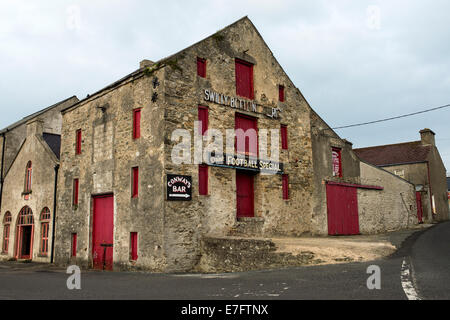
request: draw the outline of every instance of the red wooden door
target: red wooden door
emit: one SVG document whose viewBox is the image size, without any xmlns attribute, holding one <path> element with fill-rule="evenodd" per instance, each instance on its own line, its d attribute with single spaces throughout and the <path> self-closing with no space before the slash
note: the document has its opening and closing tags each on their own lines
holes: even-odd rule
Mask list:
<svg viewBox="0 0 450 320">
<path fill-rule="evenodd" d="M 254 176 L 253 174 L 238 170 L 236 170 L 236 189 L 237 195 L 236 193 L 237 201 L 237 217 L 254 217 Z"/>
<path fill-rule="evenodd" d="M 96 269 L 112 270 L 113 264 L 113 217 L 114 207 L 113 200 L 114 198 L 112 194 L 107 196 L 93 197 L 93 233 L 92 237 L 93 245 L 93 267 Z"/>
<path fill-rule="evenodd" d="M 352 235 L 359 234 L 358 208 L 357 199 L 357 188 L 338 185 L 327 185 L 327 200 L 328 222 L 328 231 L 329 235 Z"/>
<path fill-rule="evenodd" d="M 417 212 L 418 220 L 421 224 L 423 221 L 423 209 L 422 205 L 421 194 L 420 192 L 416 192 L 416 196 Z"/>
</svg>

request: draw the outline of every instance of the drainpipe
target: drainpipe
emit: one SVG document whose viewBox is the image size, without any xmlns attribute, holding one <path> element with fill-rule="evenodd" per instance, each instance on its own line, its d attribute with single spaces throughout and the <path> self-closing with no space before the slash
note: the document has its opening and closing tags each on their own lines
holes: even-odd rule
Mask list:
<svg viewBox="0 0 450 320">
<path fill-rule="evenodd" d="M 50 263 L 54 263 L 54 245 L 55 239 L 56 219 L 56 214 L 57 194 L 57 188 L 58 178 L 59 164 L 56 164 L 54 168 L 55 172 L 55 176 L 54 193 L 53 213 L 52 232 L 52 237 L 51 254 Z"/>
<path fill-rule="evenodd" d="M 0 134 L 3 137 L 2 142 L 2 156 L 1 160 L 0 179 L 0 212 L 1 214 L 2 200 L 3 183 L 4 181 L 3 177 L 4 171 L 4 167 L 5 149 L 6 139 L 5 132 L 4 132 Z"/>
<path fill-rule="evenodd" d="M 434 221 L 436 216 L 433 212 L 433 208 L 432 193 L 431 179 L 429 163 L 427 160 L 428 181 L 429 187 L 430 206 L 431 214 L 432 221 Z"/>
</svg>

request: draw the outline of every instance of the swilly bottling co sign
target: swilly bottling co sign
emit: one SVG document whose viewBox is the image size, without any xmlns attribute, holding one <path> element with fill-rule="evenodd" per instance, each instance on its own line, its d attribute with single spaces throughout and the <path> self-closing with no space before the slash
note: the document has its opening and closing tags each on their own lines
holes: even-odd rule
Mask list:
<svg viewBox="0 0 450 320">
<path fill-rule="evenodd" d="M 167 200 L 174 201 L 188 201 L 192 199 L 192 177 L 190 176 L 179 175 L 167 174 Z"/>
<path fill-rule="evenodd" d="M 257 105 L 255 101 L 251 101 L 218 93 L 208 89 L 204 89 L 204 100 L 207 101 L 233 108 L 251 112 L 258 113 L 257 109 Z M 278 118 L 278 113 L 282 111 L 278 108 L 272 108 L 271 114 L 267 114 L 265 115 L 271 118 Z"/>
</svg>

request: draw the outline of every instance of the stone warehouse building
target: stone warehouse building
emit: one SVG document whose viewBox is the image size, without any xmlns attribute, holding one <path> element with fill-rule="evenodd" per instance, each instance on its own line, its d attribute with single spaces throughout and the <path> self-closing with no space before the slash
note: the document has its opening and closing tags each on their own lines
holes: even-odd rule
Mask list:
<svg viewBox="0 0 450 320">
<path fill-rule="evenodd" d="M 52 249 L 52 238 L 56 188 L 56 180 L 58 173 L 61 124 L 62 120 L 60 111 L 78 101 L 77 97 L 72 97 L 29 116 L 1 131 L 2 155 L 2 178 L 0 219 L 2 223 L 0 227 L 2 237 L 0 259 L 23 259 L 47 262 L 51 261 Z"/>
<path fill-rule="evenodd" d="M 428 222 L 435 220 L 441 221 L 449 219 L 449 213 L 448 200 L 446 186 L 446 170 L 435 143 L 435 133 L 431 130 L 427 128 L 420 131 L 421 140 L 417 141 L 355 149 L 356 154 L 362 159 L 376 166 L 380 167 L 397 175 L 409 181 L 415 185 L 417 203 L 419 219 Z"/>
<path fill-rule="evenodd" d="M 185 271 L 195 269 L 204 254 L 202 240 L 206 235 L 221 238 L 232 235 L 268 237 L 273 235 L 330 234 L 357 234 L 404 227 L 418 220 L 409 214 L 415 209 L 413 186 L 408 182 L 381 169 L 362 163 L 354 153 L 350 142 L 343 140 L 314 112 L 279 64 L 251 21 L 245 17 L 213 35 L 171 56 L 155 63 L 144 59 L 139 69 L 63 111 L 60 177 L 58 181 L 58 212 L 56 226 L 56 261 L 61 264 L 77 263 L 82 266 L 103 269 L 121 269 L 140 268 L 156 271 Z M 379 206 L 380 202 L 399 210 L 386 211 L 378 210 L 372 217 L 371 209 Z M 212 142 L 216 142 L 214 152 L 199 153 L 198 149 L 206 150 Z M 227 135 L 227 129 L 237 130 L 235 135 Z M 335 201 L 344 196 L 346 201 Z"/>
</svg>

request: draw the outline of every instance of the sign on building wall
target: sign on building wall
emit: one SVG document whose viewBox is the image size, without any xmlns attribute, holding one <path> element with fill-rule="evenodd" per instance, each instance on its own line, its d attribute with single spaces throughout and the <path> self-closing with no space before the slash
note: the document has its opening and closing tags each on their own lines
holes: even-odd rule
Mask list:
<svg viewBox="0 0 450 320">
<path fill-rule="evenodd" d="M 276 174 L 283 174 L 283 163 L 267 160 L 249 157 L 248 155 L 238 155 L 222 154 L 219 156 L 213 154 L 209 154 L 209 160 L 208 165 L 220 167 L 234 168 L 237 169 L 248 170 L 258 172 Z"/>
<path fill-rule="evenodd" d="M 167 201 L 188 201 L 192 200 L 192 176 L 179 175 L 167 174 L 167 180 L 166 184 L 167 190 Z"/>
<path fill-rule="evenodd" d="M 341 153 L 341 149 L 337 148 L 332 148 L 332 160 L 333 172 L 333 176 L 342 177 L 342 170 Z"/>
</svg>

